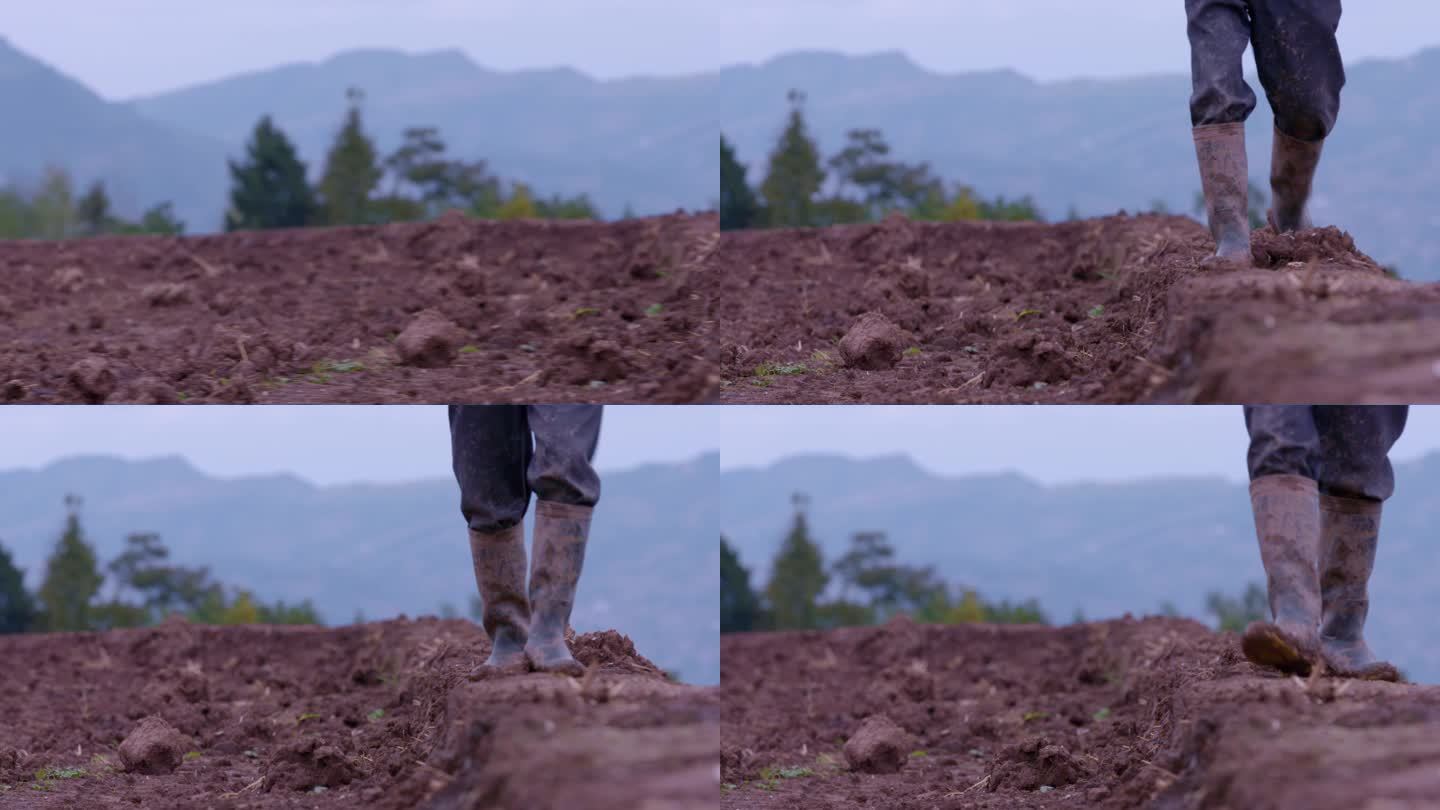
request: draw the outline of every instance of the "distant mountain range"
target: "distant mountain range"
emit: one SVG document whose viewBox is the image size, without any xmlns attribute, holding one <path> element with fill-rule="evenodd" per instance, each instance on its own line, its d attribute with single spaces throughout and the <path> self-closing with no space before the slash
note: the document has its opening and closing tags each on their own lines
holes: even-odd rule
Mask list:
<svg viewBox="0 0 1440 810">
<path fill-rule="evenodd" d="M 974 586 L 990 598 L 1038 598 L 1053 622 L 1069 622 L 1078 608 L 1090 619 L 1153 613 L 1167 600 L 1189 615 L 1203 617 L 1205 594 L 1217 590 L 1237 596 L 1249 582 L 1263 582 L 1246 486 L 1219 479 L 1159 479 L 1128 483 L 1043 486 L 1017 474 L 950 478 L 934 475 L 902 456 L 857 460 L 836 456 L 799 456 L 765 468 L 721 472 L 723 532 L 737 548 L 757 587 L 767 580 L 771 561 L 793 517 L 790 494 L 801 491 L 812 498 L 806 514 L 829 561 L 839 555 L 856 531 L 885 530 L 903 562 L 936 565 L 946 579 Z M 1440 683 L 1440 630 L 1432 620 L 1440 601 L 1440 453 L 1396 467 L 1397 492 L 1385 511 L 1376 573 L 1372 581 L 1371 641 L 1417 680 Z"/>
<path fill-rule="evenodd" d="M 589 194 L 608 216 L 619 216 L 628 205 L 641 215 L 710 208 L 718 196 L 717 125 L 708 100 L 711 79 L 700 77 L 598 81 L 571 70 L 500 72 L 479 67 L 458 51 L 412 54 L 380 50 L 348 51 L 319 63 L 289 65 L 128 102 L 110 102 L 0 38 L 0 108 L 7 110 L 7 126 L 0 128 L 0 176 L 34 179 L 48 162 L 68 167 L 82 182 L 106 178 L 124 214 L 169 199 L 194 233 L 219 229 L 228 189 L 227 157 L 238 157 L 258 118 L 267 113 L 292 137 L 315 177 L 344 114 L 348 87 L 364 89 L 366 126 L 384 154 L 398 145 L 405 127 L 436 126 L 456 157 L 487 160 L 492 171 L 507 179 L 526 181 L 542 193 Z"/>
<path fill-rule="evenodd" d="M 68 492 L 83 496 L 82 524 L 103 561 L 112 558 L 131 532 L 157 531 L 179 564 L 209 566 L 218 580 L 252 589 L 266 599 L 313 600 L 329 623 L 346 623 L 360 610 L 368 619 L 434 613 L 446 602 L 465 614 L 474 587 L 456 483 L 448 479 L 399 484 L 318 487 L 287 475 L 223 479 L 207 476 L 177 456 L 137 462 L 104 457 L 67 459 L 38 470 L 0 471 L 0 538 L 35 587 L 63 521 L 63 498 Z M 616 629 L 631 636 L 642 653 L 694 683 L 717 683 L 719 678 L 718 623 L 718 454 L 708 454 L 687 463 L 647 466 L 605 474 L 574 618 L 576 630 Z"/>
<path fill-rule="evenodd" d="M 758 183 L 787 110 L 786 92 L 793 88 L 807 93 L 806 116 L 825 156 L 837 152 L 848 129 L 870 127 L 882 129 L 899 160 L 928 161 L 941 176 L 973 185 L 984 195 L 1033 195 L 1050 219 L 1064 218 L 1072 205 L 1082 217 L 1147 209 L 1158 199 L 1174 212 L 1190 214 L 1199 183 L 1190 133 L 1188 75 L 1164 75 L 1130 79 L 1036 82 L 1009 70 L 945 75 L 926 71 L 898 52 L 853 56 L 824 52 L 801 52 L 782 56 L 760 65 L 728 68 L 711 79 L 714 115 Z M 1440 92 L 1432 78 L 1440 72 L 1440 49 L 1430 49 L 1404 60 L 1359 62 L 1349 66 L 1338 127 L 1327 144 L 1312 206 L 1317 224 L 1334 224 L 1352 232 L 1360 248 L 1412 279 L 1440 280 L 1440 142 L 1431 136 L 1440 126 Z M 1252 176 L 1267 190 L 1272 117 L 1258 83 L 1251 81 L 1261 101 L 1247 128 Z"/>
</svg>

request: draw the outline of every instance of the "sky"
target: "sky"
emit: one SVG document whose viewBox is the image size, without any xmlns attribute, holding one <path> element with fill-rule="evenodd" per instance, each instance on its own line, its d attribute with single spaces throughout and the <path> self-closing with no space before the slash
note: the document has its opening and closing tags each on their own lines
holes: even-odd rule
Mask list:
<svg viewBox="0 0 1440 810">
<path fill-rule="evenodd" d="M 1241 407 L 1235 406 L 808 406 L 724 407 L 718 419 L 722 436 L 721 470 L 766 465 L 795 454 L 821 452 L 860 457 L 904 453 L 932 472 L 952 475 L 1017 471 L 1045 484 L 1127 480 L 1176 475 L 1220 476 L 1233 481 L 1245 481 L 1247 440 Z M 1390 455 L 1396 463 L 1440 450 L 1440 406 L 1412 406 L 1406 431 Z"/>
<path fill-rule="evenodd" d="M 0 36 L 79 79 L 110 99 L 130 98 L 287 63 L 318 60 L 343 50 L 372 46 L 416 51 L 459 48 L 484 66 L 505 70 L 569 66 L 600 78 L 640 75 L 682 75 L 760 61 L 797 49 L 824 49 L 858 53 L 901 49 L 926 68 L 946 72 L 1011 68 L 1038 79 L 1121 76 L 1189 70 L 1182 0 L 1009 0 L 1003 3 L 968 0 L 691 0 L 371 0 L 249 0 L 244 3 L 197 3 L 192 0 L 58 0 L 29 4 L 13 0 L 0 18 Z M 1339 33 L 1347 60 L 1403 57 L 1440 42 L 1440 5 L 1428 0 L 1371 0 L 1347 5 Z"/>
<path fill-rule="evenodd" d="M 104 454 L 136 459 L 179 454 L 202 471 L 221 478 L 287 472 L 321 486 L 357 482 L 386 483 L 450 477 L 451 473 L 448 426 L 445 406 L 12 406 L 0 407 L 0 469 L 34 468 L 77 454 Z M 646 463 L 689 460 L 717 449 L 714 427 L 716 408 L 701 406 L 612 406 L 605 409 L 595 467 L 601 471 L 627 469 Z"/>
</svg>

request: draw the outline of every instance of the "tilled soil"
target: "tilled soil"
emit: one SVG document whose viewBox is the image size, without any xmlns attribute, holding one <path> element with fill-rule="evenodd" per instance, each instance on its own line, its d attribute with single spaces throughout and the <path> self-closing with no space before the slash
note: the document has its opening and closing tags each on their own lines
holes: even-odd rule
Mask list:
<svg viewBox="0 0 1440 810">
<path fill-rule="evenodd" d="M 448 216 L 431 223 L 244 233 L 184 238 L 120 237 L 60 242 L 0 241 L 0 403 L 299 403 L 604 402 L 685 403 L 712 400 L 718 384 L 705 272 L 719 239 L 717 215 L 681 215 L 620 222 L 491 222 Z"/>
<path fill-rule="evenodd" d="M 1263 672 L 1242 660 L 1234 634 L 1219 635 L 1185 619 L 1127 619 L 1057 628 L 1002 626 L 923 626 L 901 619 L 882 627 L 722 637 L 722 808 L 889 808 L 921 810 L 997 810 L 1001 808 L 1245 808 L 1249 810 L 1434 807 L 1440 792 L 1440 688 L 1367 682 L 1318 676 L 1306 681 Z M 864 720 L 885 714 L 907 734 L 898 773 L 872 773 L 850 769 L 843 747 Z"/>
<path fill-rule="evenodd" d="M 590 671 L 581 679 L 530 673 L 470 683 L 464 676 L 489 650 L 482 630 L 467 621 L 401 620 L 336 628 L 199 627 L 179 622 L 157 628 L 90 634 L 0 636 L 0 806 L 8 808 L 134 807 L 177 808 L 551 808 L 714 808 L 718 788 L 719 690 L 672 683 L 617 632 L 580 635 L 571 646 Z M 145 719 L 157 715 L 183 735 L 183 759 L 172 773 L 126 772 L 119 745 Z"/>
<path fill-rule="evenodd" d="M 716 258 L 720 287 L 716 295 L 723 403 L 1093 403 L 1440 402 L 1440 284 L 1420 285 L 1394 279 L 1334 227 L 1281 236 L 1263 228 L 1253 235 L 1254 270 L 1201 268 L 1215 246 L 1203 226 L 1187 217 L 1121 216 L 1061 223 L 915 223 L 896 216 L 878 224 L 817 229 L 726 232 Z M 875 352 L 858 352 L 846 335 L 871 312 L 884 316 L 889 334 L 866 318 Z"/>
</svg>

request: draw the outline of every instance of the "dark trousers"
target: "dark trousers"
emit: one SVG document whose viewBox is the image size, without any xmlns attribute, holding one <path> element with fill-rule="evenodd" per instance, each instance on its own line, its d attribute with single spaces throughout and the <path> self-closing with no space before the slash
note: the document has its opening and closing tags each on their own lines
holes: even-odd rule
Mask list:
<svg viewBox="0 0 1440 810">
<path fill-rule="evenodd" d="M 1250 479 L 1277 474 L 1299 475 L 1315 480 L 1322 494 L 1379 501 L 1389 498 L 1394 488 L 1393 469 L 1388 457 L 1390 449 L 1402 434 L 1408 415 L 1408 406 L 1327 406 L 1284 405 L 1280 406 L 1248 406 L 1243 409 L 1250 438 L 1248 459 Z"/>
<path fill-rule="evenodd" d="M 600 497 L 600 481 L 591 464 L 598 444 L 602 405 L 450 405 L 449 410 L 453 468 L 461 492 L 461 511 L 470 529 L 490 533 L 519 523 L 526 513 L 532 491 L 539 500 L 578 506 L 594 506 Z"/>
<path fill-rule="evenodd" d="M 1256 96 L 1244 78 L 1242 57 L 1248 43 L 1253 46 L 1260 81 L 1275 113 L 1275 127 L 1290 137 L 1311 142 L 1324 139 L 1334 128 L 1346 75 L 1336 37 L 1341 11 L 1341 0 L 1186 0 L 1187 26 L 1191 48 L 1193 92 L 1190 105 L 1193 126 L 1245 122 L 1256 106 Z"/>
</svg>

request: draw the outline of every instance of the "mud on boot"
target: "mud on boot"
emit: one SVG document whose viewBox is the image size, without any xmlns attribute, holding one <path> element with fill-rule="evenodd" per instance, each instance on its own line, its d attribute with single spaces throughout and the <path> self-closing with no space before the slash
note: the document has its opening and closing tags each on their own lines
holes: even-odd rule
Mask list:
<svg viewBox="0 0 1440 810">
<path fill-rule="evenodd" d="M 1308 202 L 1323 146 L 1323 141 L 1306 142 L 1286 135 L 1277 128 L 1274 132 L 1270 181 L 1272 193 L 1272 206 L 1267 213 L 1268 223 L 1278 234 L 1310 229 L 1312 225 L 1308 212 Z"/>
<path fill-rule="evenodd" d="M 1337 674 L 1366 680 L 1401 681 L 1401 675 L 1394 665 L 1376 658 L 1363 636 L 1363 627 L 1368 614 L 1368 581 L 1373 570 L 1382 509 L 1381 501 L 1327 495 L 1320 498 L 1322 530 L 1321 590 L 1323 603 L 1320 642 L 1327 666 Z"/>
<path fill-rule="evenodd" d="M 1252 480 L 1250 488 L 1257 537 L 1266 574 L 1269 605 L 1273 620 L 1253 622 L 1242 635 L 1242 651 L 1250 662 L 1291 674 L 1306 675 L 1323 662 L 1318 631 L 1321 612 L 1319 564 L 1321 533 L 1318 487 L 1314 479 L 1293 475 L 1265 475 Z"/>
<path fill-rule="evenodd" d="M 1193 128 L 1193 139 L 1200 173 L 1209 229 L 1217 245 L 1216 253 L 1202 263 L 1202 267 L 1248 267 L 1254 264 L 1250 241 L 1248 160 L 1246 152 L 1243 123 L 1198 126 Z"/>
<path fill-rule="evenodd" d="M 492 532 L 470 531 L 470 541 L 475 578 L 483 606 L 482 623 L 491 641 L 491 652 L 487 659 L 469 674 L 471 681 L 524 671 L 526 663 L 524 652 L 530 620 L 530 608 L 525 589 L 526 560 L 522 524 L 518 524 Z"/>
<path fill-rule="evenodd" d="M 577 676 L 584 674 L 585 667 L 573 658 L 565 639 L 583 564 L 593 508 L 538 500 L 536 510 L 534 551 L 530 579 L 530 600 L 534 614 L 525 653 L 531 667 L 536 671 Z"/>
</svg>

